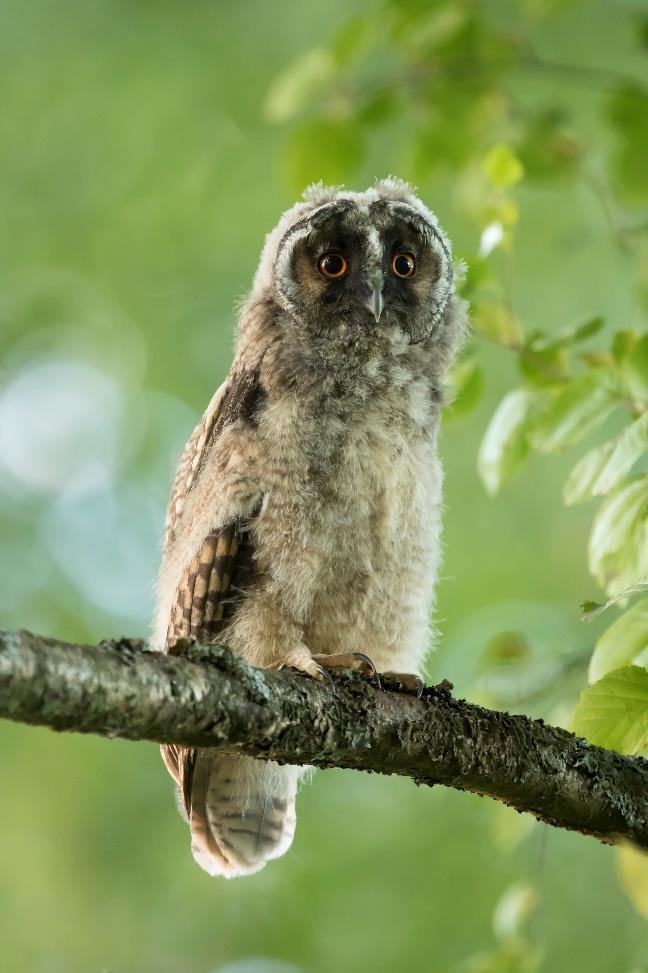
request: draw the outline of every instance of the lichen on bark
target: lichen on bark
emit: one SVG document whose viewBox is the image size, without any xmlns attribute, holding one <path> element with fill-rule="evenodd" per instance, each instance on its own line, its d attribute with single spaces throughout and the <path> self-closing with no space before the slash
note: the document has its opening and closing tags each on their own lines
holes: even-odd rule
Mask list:
<svg viewBox="0 0 648 973">
<path fill-rule="evenodd" d="M 421 699 L 370 684 L 357 674 L 340 677 L 331 687 L 290 671 L 257 670 L 222 647 L 189 645 L 177 657 L 149 651 L 141 639 L 123 639 L 94 646 L 78 645 L 19 631 L 0 633 L 0 717 L 59 730 L 166 743 L 213 747 L 287 763 L 346 768 L 406 776 L 421 784 L 439 784 L 492 797 L 551 824 L 612 842 L 623 839 L 648 849 L 648 761 L 595 747 L 564 730 L 527 717 L 491 710 L 454 698 L 447 683 L 426 688 Z"/>
</svg>

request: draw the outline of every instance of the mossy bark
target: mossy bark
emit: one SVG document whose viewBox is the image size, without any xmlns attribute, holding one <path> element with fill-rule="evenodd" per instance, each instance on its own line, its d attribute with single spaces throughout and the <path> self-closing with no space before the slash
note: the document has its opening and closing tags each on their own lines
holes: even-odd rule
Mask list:
<svg viewBox="0 0 648 973">
<path fill-rule="evenodd" d="M 142 640 L 127 639 L 90 646 L 70 644 L 21 631 L 0 633 L 0 717 L 61 730 L 138 740 L 211 747 L 289 763 L 348 768 L 411 777 L 417 784 L 440 784 L 489 796 L 552 825 L 591 835 L 610 843 L 624 838 L 648 849 L 648 761 L 622 755 L 593 746 L 563 730 L 526 717 L 489 710 L 452 697 L 450 684 L 426 688 L 421 699 L 370 684 L 358 675 L 336 678 L 334 685 L 321 684 L 294 672 L 257 670 L 221 647 L 188 645 L 179 657 L 150 652 Z"/>
</svg>

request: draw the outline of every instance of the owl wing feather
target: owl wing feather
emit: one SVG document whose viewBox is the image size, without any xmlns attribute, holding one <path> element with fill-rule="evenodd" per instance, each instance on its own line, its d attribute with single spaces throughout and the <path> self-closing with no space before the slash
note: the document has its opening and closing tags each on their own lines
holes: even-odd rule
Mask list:
<svg viewBox="0 0 648 973">
<path fill-rule="evenodd" d="M 251 528 L 255 512 L 251 516 L 234 520 L 207 534 L 197 552 L 183 573 L 177 588 L 168 624 L 165 646 L 166 650 L 173 652 L 173 646 L 182 638 L 192 638 L 203 643 L 214 642 L 229 619 L 253 573 L 253 545 Z M 185 502 L 196 482 L 208 455 L 224 429 L 239 419 L 256 420 L 265 395 L 257 370 L 235 369 L 217 391 L 185 447 L 173 483 L 166 524 L 166 546 L 172 543 L 181 518 Z M 166 767 L 179 786 L 187 814 L 191 815 L 193 781 L 196 757 L 196 750 L 172 745 L 162 745 L 161 750 Z"/>
<path fill-rule="evenodd" d="M 230 386 L 230 380 L 228 377 L 216 391 L 202 417 L 186 444 L 175 472 L 165 523 L 165 548 L 173 540 L 176 528 L 182 514 L 185 500 L 194 485 L 200 467 L 204 460 L 207 443 L 219 417 Z"/>
<path fill-rule="evenodd" d="M 254 419 L 265 396 L 265 392 L 260 382 L 258 370 L 239 367 L 232 372 L 215 393 L 201 419 L 185 446 L 174 477 L 165 525 L 165 548 L 173 541 L 188 496 L 196 482 L 211 448 L 224 428 L 238 419 L 243 418 L 250 420 Z"/>
</svg>

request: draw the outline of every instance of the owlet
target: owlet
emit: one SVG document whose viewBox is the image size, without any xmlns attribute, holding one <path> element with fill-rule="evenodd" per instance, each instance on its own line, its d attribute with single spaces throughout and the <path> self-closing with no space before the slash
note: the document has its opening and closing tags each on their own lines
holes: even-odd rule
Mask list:
<svg viewBox="0 0 648 973">
<path fill-rule="evenodd" d="M 257 667 L 291 666 L 319 680 L 331 669 L 353 666 L 379 670 L 417 675 L 430 640 L 430 614 L 440 551 L 441 470 L 436 450 L 443 379 L 465 332 L 465 305 L 454 293 L 450 246 L 432 212 L 401 182 L 390 178 L 361 194 L 316 186 L 285 214 L 266 240 L 250 295 L 241 308 L 234 363 L 188 442 L 178 466 L 169 507 L 153 644 L 169 649 L 182 637 L 225 645 Z M 232 877 L 254 873 L 289 849 L 294 834 L 296 788 L 303 768 L 169 745 L 162 747 L 163 760 L 178 786 L 180 804 L 190 825 L 193 857 L 210 874 Z"/>
</svg>

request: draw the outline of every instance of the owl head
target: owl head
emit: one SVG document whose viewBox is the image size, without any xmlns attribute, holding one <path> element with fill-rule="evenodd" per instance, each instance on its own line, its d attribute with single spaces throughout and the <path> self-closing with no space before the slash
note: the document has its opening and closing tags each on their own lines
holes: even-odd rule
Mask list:
<svg viewBox="0 0 648 973">
<path fill-rule="evenodd" d="M 255 282 L 255 291 L 270 288 L 275 302 L 301 327 L 324 339 L 344 333 L 361 333 L 370 338 L 397 332 L 416 344 L 443 327 L 453 295 L 453 272 L 450 245 L 433 214 L 404 182 L 387 178 L 365 192 L 357 193 L 317 185 L 307 190 L 302 201 L 286 212 L 273 232 L 268 236 Z"/>
</svg>

